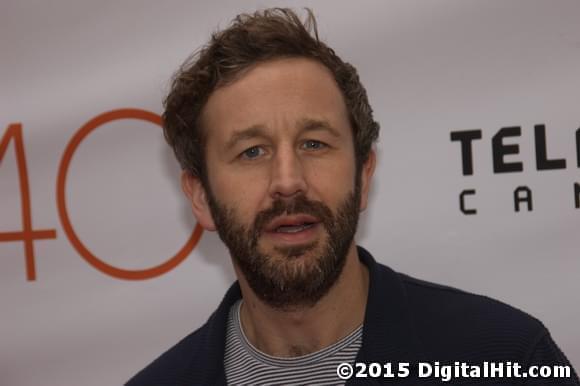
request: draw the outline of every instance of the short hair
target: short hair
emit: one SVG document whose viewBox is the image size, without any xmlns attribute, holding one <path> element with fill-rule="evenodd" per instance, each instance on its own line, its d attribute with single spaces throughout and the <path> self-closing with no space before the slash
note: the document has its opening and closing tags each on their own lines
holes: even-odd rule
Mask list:
<svg viewBox="0 0 580 386">
<path fill-rule="evenodd" d="M 182 169 L 199 178 L 205 184 L 207 180 L 207 169 L 205 165 L 205 141 L 207 133 L 200 126 L 200 115 L 205 104 L 212 93 L 218 88 L 231 82 L 251 67 L 259 63 L 279 58 L 303 57 L 318 61 L 330 70 L 344 98 L 353 132 L 357 171 L 368 158 L 373 143 L 378 139 L 379 125 L 374 119 L 365 89 L 361 83 L 356 70 L 352 65 L 341 60 L 331 48 L 319 40 L 315 17 L 310 9 L 306 9 L 308 15 L 303 22 L 292 9 L 280 8 L 271 8 L 248 14 L 239 14 L 226 29 L 213 33 L 208 43 L 188 58 L 173 77 L 170 91 L 164 101 L 163 125 L 165 139 L 173 149 Z"/>
</svg>

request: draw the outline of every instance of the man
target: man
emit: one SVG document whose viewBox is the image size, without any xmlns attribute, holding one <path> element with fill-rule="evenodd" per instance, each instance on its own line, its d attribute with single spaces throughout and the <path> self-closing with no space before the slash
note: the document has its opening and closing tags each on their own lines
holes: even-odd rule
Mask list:
<svg viewBox="0 0 580 386">
<path fill-rule="evenodd" d="M 478 380 L 495 384 L 510 384 L 523 379 L 507 378 L 507 361 L 521 365 L 570 365 L 541 322 L 513 308 L 493 300 L 407 277 L 377 263 L 368 251 L 356 246 L 354 239 L 360 210 L 366 210 L 376 159 L 373 147 L 379 129 L 356 71 L 318 39 L 314 18 L 309 11 L 305 24 L 289 9 L 273 9 L 237 17 L 230 27 L 214 35 L 209 43 L 180 69 L 165 103 L 164 132 L 183 169 L 182 186 L 199 224 L 206 230 L 217 231 L 229 250 L 238 279 L 206 324 L 176 345 L 129 381 L 130 386 L 249 384 L 347 384 L 392 382 L 399 384 L 442 381 L 442 376 L 426 375 L 427 365 L 462 363 L 481 367 L 485 361 L 505 364 L 504 378 L 486 379 L 481 373 Z M 573 372 L 565 379 L 539 379 L 527 384 L 579 384 Z M 353 365 L 355 373 L 351 373 L 341 363 Z M 456 378 L 454 384 L 475 381 Z"/>
</svg>

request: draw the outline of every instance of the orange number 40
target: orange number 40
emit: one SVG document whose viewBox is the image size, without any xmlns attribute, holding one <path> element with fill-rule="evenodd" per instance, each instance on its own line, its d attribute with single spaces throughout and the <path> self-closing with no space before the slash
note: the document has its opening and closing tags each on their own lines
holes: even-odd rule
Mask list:
<svg viewBox="0 0 580 386">
<path fill-rule="evenodd" d="M 161 126 L 161 118 L 156 114 L 141 109 L 120 109 L 101 114 L 88 122 L 77 131 L 66 147 L 58 170 L 57 185 L 57 199 L 58 213 L 65 233 L 72 246 L 91 266 L 106 274 L 120 279 L 131 280 L 143 280 L 159 276 L 171 270 L 184 260 L 195 247 L 202 235 L 202 228 L 197 224 L 189 238 L 177 254 L 157 266 L 136 270 L 129 270 L 116 267 L 105 262 L 92 253 L 80 240 L 76 234 L 67 211 L 66 198 L 66 185 L 67 173 L 75 151 L 82 141 L 93 131 L 104 124 L 121 119 L 134 119 L 146 121 Z M 3 157 L 11 140 L 14 142 L 20 186 L 23 230 L 16 232 L 6 232 L 0 233 L 0 241 L 24 241 L 26 264 L 27 280 L 32 281 L 36 280 L 35 260 L 33 242 L 38 239 L 56 239 L 56 230 L 52 229 L 38 230 L 33 230 L 32 222 L 28 176 L 22 131 L 22 126 L 18 124 L 10 124 L 0 143 L 0 162 Z"/>
</svg>

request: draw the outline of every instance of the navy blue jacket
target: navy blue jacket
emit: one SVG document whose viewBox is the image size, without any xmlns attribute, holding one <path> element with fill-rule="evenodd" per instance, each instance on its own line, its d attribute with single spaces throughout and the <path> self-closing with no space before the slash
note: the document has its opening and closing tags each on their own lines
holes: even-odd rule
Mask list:
<svg viewBox="0 0 580 386">
<path fill-rule="evenodd" d="M 493 362 L 517 362 L 524 368 L 533 365 L 570 365 L 565 356 L 552 340 L 548 331 L 541 322 L 525 313 L 498 301 L 452 288 L 423 281 L 398 273 L 379 263 L 364 248 L 358 247 L 359 258 L 369 269 L 369 291 L 363 331 L 363 342 L 356 361 L 367 363 L 375 362 L 383 364 L 392 363 L 395 375 L 398 363 L 410 362 L 411 375 L 405 378 L 351 378 L 347 385 L 388 383 L 401 385 L 410 384 L 442 383 L 440 379 L 434 377 L 417 379 L 417 363 L 424 362 L 432 364 L 436 361 L 451 364 L 455 361 L 481 365 L 484 361 Z M 237 281 L 228 291 L 218 308 L 203 326 L 185 338 L 158 358 L 129 381 L 126 386 L 159 386 L 226 385 L 223 359 L 224 355 L 226 325 L 230 306 L 242 297 Z M 445 384 L 451 385 L 483 384 L 492 385 L 544 385 L 553 384 L 580 385 L 572 368 L 572 377 L 568 379 L 481 379 L 456 379 Z"/>
</svg>

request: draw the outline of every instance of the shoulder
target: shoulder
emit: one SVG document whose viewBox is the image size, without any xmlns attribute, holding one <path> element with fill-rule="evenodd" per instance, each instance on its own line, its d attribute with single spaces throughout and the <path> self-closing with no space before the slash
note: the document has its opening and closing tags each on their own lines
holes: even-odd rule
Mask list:
<svg viewBox="0 0 580 386">
<path fill-rule="evenodd" d="M 398 273 L 399 278 L 406 293 L 408 306 L 418 333 L 427 348 L 441 358 L 447 357 L 451 360 L 457 360 L 460 354 L 469 360 L 487 359 L 508 360 L 526 360 L 537 345 L 549 333 L 544 325 L 536 318 L 512 306 L 486 296 L 471 293 L 447 286 L 429 282 Z"/>
<path fill-rule="evenodd" d="M 463 324 L 467 321 L 473 321 L 478 327 L 482 324 L 496 324 L 503 325 L 507 328 L 514 327 L 536 330 L 544 329 L 542 323 L 538 320 L 525 312 L 507 304 L 489 297 L 472 293 L 459 289 L 444 285 L 421 280 L 404 274 L 397 273 L 407 293 L 409 305 L 418 314 L 422 313 L 427 314 L 439 321 L 455 324 Z"/>
</svg>

